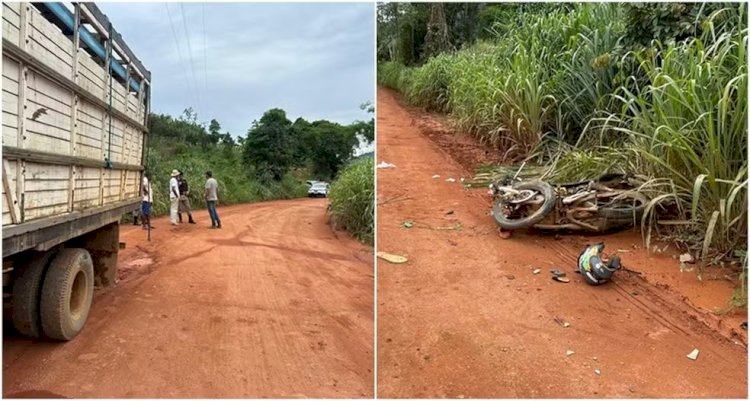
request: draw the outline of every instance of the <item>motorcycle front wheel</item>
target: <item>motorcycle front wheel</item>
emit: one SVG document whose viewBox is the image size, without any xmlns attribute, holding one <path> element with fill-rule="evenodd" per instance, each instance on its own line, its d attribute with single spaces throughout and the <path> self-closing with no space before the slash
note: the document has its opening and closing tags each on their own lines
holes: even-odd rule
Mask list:
<svg viewBox="0 0 750 401">
<path fill-rule="evenodd" d="M 552 211 L 555 206 L 556 197 L 552 186 L 543 182 L 521 182 L 512 187 L 517 190 L 529 190 L 537 192 L 543 196 L 544 200 L 541 206 L 529 214 L 525 214 L 520 217 L 505 216 L 504 210 L 508 205 L 502 200 L 496 201 L 493 207 L 492 214 L 497 225 L 506 230 L 514 230 L 528 228 L 541 221 Z M 517 207 L 520 205 L 512 205 Z M 521 205 L 522 209 L 525 206 Z"/>
</svg>

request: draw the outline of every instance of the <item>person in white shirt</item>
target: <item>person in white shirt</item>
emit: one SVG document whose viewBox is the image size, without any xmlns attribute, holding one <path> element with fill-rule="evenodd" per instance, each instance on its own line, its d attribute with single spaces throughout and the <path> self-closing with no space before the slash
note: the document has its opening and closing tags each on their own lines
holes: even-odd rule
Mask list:
<svg viewBox="0 0 750 401">
<path fill-rule="evenodd" d="M 150 216 L 151 206 L 153 202 L 150 179 L 151 175 L 149 171 L 145 171 L 143 175 L 141 190 L 142 201 L 141 204 L 141 214 L 143 229 L 155 228 L 150 225 Z"/>
<path fill-rule="evenodd" d="M 178 212 L 178 208 L 180 195 L 178 182 L 176 177 L 179 175 L 179 170 L 174 169 L 171 174 L 171 178 L 169 182 L 170 209 L 170 221 L 172 225 L 177 225 Z"/>
</svg>

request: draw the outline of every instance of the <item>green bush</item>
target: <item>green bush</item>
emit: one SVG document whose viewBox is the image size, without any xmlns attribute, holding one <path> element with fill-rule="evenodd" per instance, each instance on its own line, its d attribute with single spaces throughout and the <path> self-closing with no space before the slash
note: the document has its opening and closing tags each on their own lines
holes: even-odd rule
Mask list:
<svg viewBox="0 0 750 401">
<path fill-rule="evenodd" d="M 347 230 L 360 240 L 369 244 L 373 244 L 374 234 L 374 161 L 371 157 L 357 162 L 343 170 L 331 185 L 329 197 L 331 202 L 330 207 L 331 220 L 334 228 Z"/>
</svg>

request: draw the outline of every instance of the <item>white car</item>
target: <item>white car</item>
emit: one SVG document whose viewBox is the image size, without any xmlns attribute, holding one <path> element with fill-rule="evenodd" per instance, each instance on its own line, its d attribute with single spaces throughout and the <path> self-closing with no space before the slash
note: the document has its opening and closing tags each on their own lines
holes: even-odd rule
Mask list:
<svg viewBox="0 0 750 401">
<path fill-rule="evenodd" d="M 308 191 L 308 197 L 327 197 L 329 190 L 329 184 L 324 182 L 314 182 Z"/>
</svg>

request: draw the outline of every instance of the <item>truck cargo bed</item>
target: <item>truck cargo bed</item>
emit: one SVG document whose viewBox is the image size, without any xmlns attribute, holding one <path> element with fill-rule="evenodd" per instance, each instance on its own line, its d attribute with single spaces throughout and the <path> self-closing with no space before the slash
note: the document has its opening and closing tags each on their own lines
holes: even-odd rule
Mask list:
<svg viewBox="0 0 750 401">
<path fill-rule="evenodd" d="M 62 3 L 31 4 L 27 3 L 3 3 L 2 108 L 3 179 L 2 196 L 3 242 L 16 251 L 28 241 L 8 241 L 14 236 L 29 233 L 28 228 L 42 229 L 58 225 L 61 218 L 68 222 L 84 216 L 132 209 L 139 200 L 139 188 L 145 151 L 150 85 L 150 74 L 133 55 L 102 13 L 92 3 L 74 3 L 68 6 Z M 99 52 L 89 38 L 101 40 Z M 79 40 L 83 35 L 89 40 L 87 45 Z M 101 48 L 106 50 L 102 59 Z"/>
</svg>

